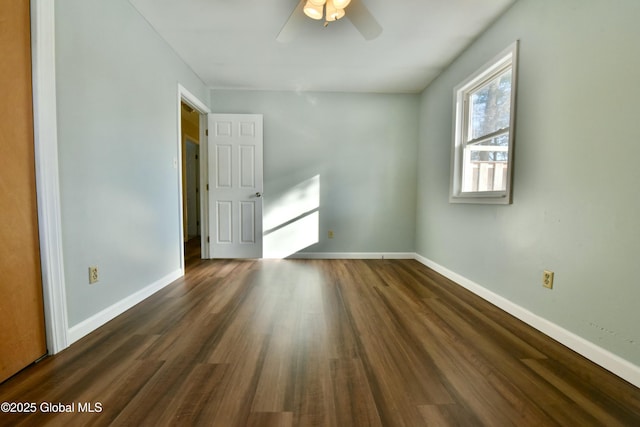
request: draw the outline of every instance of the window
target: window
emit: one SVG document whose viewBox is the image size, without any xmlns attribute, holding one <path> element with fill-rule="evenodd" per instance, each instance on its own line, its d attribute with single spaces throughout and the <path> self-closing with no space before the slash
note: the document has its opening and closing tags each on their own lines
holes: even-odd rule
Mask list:
<svg viewBox="0 0 640 427">
<path fill-rule="evenodd" d="M 511 194 L 512 168 L 516 89 L 517 41 L 493 60 L 464 81 L 454 90 L 455 120 L 454 137 L 452 157 L 450 203 L 461 203 L 511 204 Z"/>
</svg>

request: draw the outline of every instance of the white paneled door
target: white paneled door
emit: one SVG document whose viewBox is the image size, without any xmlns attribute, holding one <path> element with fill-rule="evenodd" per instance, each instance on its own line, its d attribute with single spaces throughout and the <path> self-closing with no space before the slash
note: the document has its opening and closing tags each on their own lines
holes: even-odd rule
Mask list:
<svg viewBox="0 0 640 427">
<path fill-rule="evenodd" d="M 210 258 L 262 258 L 262 220 L 263 162 L 263 115 L 245 114 L 208 114 L 208 144 L 209 192 Z"/>
</svg>

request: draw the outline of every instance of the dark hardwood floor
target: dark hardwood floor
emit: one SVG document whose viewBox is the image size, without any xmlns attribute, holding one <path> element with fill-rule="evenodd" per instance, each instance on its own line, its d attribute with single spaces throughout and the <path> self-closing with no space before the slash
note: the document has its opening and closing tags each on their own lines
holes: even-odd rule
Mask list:
<svg viewBox="0 0 640 427">
<path fill-rule="evenodd" d="M 353 426 L 640 426 L 640 390 L 579 356 L 417 262 L 392 260 L 236 260 L 202 261 L 190 249 L 186 276 L 55 356 L 47 358 L 0 385 L 0 402 L 36 402 L 39 411 L 29 415 L 0 413 L 0 425 L 23 426 L 57 425 L 70 426 Z M 73 413 L 42 413 L 41 402 L 74 404 Z M 89 403 L 101 412 L 82 413 Z"/>
</svg>

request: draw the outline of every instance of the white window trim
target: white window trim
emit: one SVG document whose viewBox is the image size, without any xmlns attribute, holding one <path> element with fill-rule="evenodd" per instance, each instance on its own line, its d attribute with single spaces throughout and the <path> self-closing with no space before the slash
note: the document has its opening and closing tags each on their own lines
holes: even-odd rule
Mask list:
<svg viewBox="0 0 640 427">
<path fill-rule="evenodd" d="M 516 109 L 518 41 L 516 41 L 497 55 L 490 61 L 454 88 L 454 122 L 452 152 L 451 158 L 450 203 L 501 204 L 512 204 L 512 197 L 513 165 Z M 508 152 L 509 152 L 508 161 L 506 189 L 502 191 L 468 192 L 462 192 L 463 152 L 464 145 L 463 138 L 465 134 L 464 129 L 467 124 L 465 117 L 465 100 L 468 93 L 473 91 L 485 83 L 487 79 L 502 72 L 510 63 L 512 70 L 512 80 L 510 122 L 509 127 L 498 131 L 503 133 L 506 129 L 509 133 Z M 477 140 L 486 139 L 486 135 Z"/>
</svg>

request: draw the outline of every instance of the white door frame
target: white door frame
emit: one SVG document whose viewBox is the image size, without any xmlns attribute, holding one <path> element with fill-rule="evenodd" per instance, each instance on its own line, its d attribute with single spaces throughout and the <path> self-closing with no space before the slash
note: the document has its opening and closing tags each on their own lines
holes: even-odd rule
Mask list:
<svg viewBox="0 0 640 427">
<path fill-rule="evenodd" d="M 47 0 L 31 0 L 32 72 L 34 119 L 34 141 L 36 168 L 36 190 L 37 196 L 41 262 L 47 348 L 49 354 L 55 354 L 68 347 L 68 327 L 62 239 L 58 154 L 55 66 L 55 12 L 54 2 Z"/>
<path fill-rule="evenodd" d="M 179 224 L 180 246 L 180 264 L 183 274 L 185 269 L 184 238 L 183 228 L 184 218 L 184 208 L 182 178 L 182 135 L 181 120 L 182 112 L 181 103 L 183 102 L 196 110 L 200 114 L 199 131 L 199 159 L 206 159 L 207 153 L 207 115 L 211 111 L 205 104 L 182 85 L 178 83 L 177 122 L 177 127 L 178 131 L 177 142 L 178 175 L 179 201 Z M 201 258 L 208 258 L 209 248 L 206 241 L 209 227 L 208 220 L 208 207 L 206 203 L 207 197 L 207 187 L 208 175 L 207 168 L 200 166 L 200 198 L 201 220 L 200 224 L 201 238 Z"/>
</svg>

